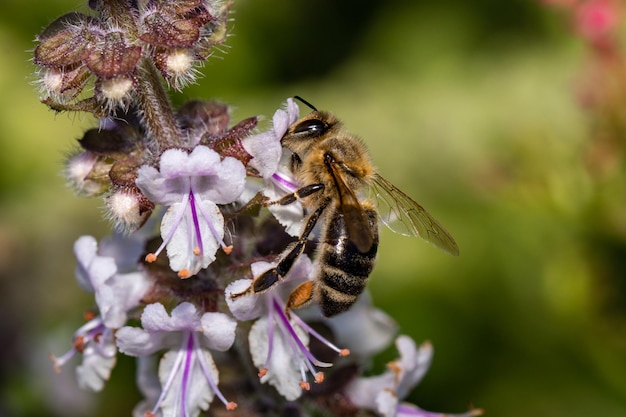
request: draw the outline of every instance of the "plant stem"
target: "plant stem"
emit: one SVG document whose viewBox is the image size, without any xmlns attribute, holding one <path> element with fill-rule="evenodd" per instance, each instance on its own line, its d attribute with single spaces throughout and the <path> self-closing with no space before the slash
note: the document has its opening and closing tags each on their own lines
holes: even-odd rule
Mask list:
<svg viewBox="0 0 626 417">
<path fill-rule="evenodd" d="M 139 86 L 138 90 L 139 96 L 138 104 L 140 113 L 143 119 L 144 126 L 147 130 L 150 138 L 154 141 L 155 151 L 159 152 L 168 148 L 181 145 L 179 131 L 171 104 L 165 92 L 157 70 L 152 62 L 150 58 L 142 58 L 139 65 L 137 73 Z"/>
</svg>

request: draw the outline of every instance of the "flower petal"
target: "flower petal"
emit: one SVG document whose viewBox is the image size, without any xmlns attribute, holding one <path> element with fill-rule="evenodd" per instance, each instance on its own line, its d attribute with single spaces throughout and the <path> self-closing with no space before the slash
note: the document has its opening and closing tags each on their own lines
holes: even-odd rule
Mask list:
<svg viewBox="0 0 626 417">
<path fill-rule="evenodd" d="M 248 289 L 252 283 L 252 280 L 248 279 L 242 279 L 233 282 L 226 287 L 225 292 L 225 298 L 228 306 L 231 312 L 238 320 L 245 321 L 254 319 L 260 316 L 264 308 L 261 295 L 255 294 L 248 294 L 239 296 L 233 299 L 231 296 L 234 294 L 238 294 L 242 293 Z"/>
<path fill-rule="evenodd" d="M 127 320 L 127 312 L 131 309 L 140 305 L 141 300 L 153 284 L 146 274 L 142 272 L 134 272 L 136 273 L 121 274 L 115 275 L 106 282 L 106 290 L 96 292 L 96 301 L 101 314 L 102 320 L 106 327 L 114 329 L 119 328 L 125 324 Z"/>
<path fill-rule="evenodd" d="M 212 168 L 213 173 L 210 175 L 200 176 L 196 174 L 193 178 L 193 190 L 197 200 L 208 200 L 218 204 L 226 204 L 231 203 L 237 199 L 242 193 L 244 189 L 246 175 L 246 171 L 244 165 L 236 159 L 231 157 L 226 157 L 222 161 L 215 164 Z"/>
<path fill-rule="evenodd" d="M 96 239 L 91 236 L 82 236 L 74 243 L 74 249 L 78 262 L 75 273 L 80 285 L 88 291 L 95 292 L 112 276 L 117 272 L 117 268 L 114 259 L 109 257 L 98 256 L 97 251 L 98 247 Z"/>
<path fill-rule="evenodd" d="M 351 357 L 370 358 L 387 347 L 397 334 L 398 326 L 392 318 L 383 311 L 373 306 L 369 292 L 365 291 L 348 311 L 325 321 L 331 328 L 336 336 L 336 344 L 350 349 Z"/>
<path fill-rule="evenodd" d="M 224 234 L 224 219 L 217 205 L 210 201 L 201 201 L 195 200 L 196 207 L 201 213 L 197 215 L 197 227 L 189 205 L 177 204 L 171 205 L 161 221 L 161 236 L 173 235 L 166 245 L 171 268 L 176 272 L 187 268 L 192 276 L 215 261 L 215 254 L 220 246 L 215 234 L 221 239 Z M 195 254 L 194 250 L 198 243 L 197 238 L 202 241 L 202 254 Z M 179 210 L 185 210 L 182 220 L 179 220 Z M 197 230 L 200 232 L 198 237 Z"/>
<path fill-rule="evenodd" d="M 179 415 L 182 406 L 186 411 L 186 416 L 193 417 L 198 416 L 201 410 L 207 410 L 214 396 L 214 393 L 209 385 L 201 367 L 198 362 L 199 358 L 195 355 L 202 355 L 208 366 L 208 370 L 211 376 L 217 383 L 219 375 L 214 362 L 209 352 L 198 349 L 198 350 L 185 352 L 185 355 L 192 355 L 190 359 L 189 367 L 184 370 L 174 368 L 180 365 L 177 360 L 180 353 L 178 350 L 167 351 L 161 360 L 159 367 L 159 377 L 162 386 L 166 386 L 172 372 L 177 374 L 172 384 L 167 391 L 161 404 L 161 408 L 163 415 L 168 416 Z M 183 383 L 186 390 L 186 398 L 181 398 L 183 389 Z M 184 405 L 180 403 L 184 401 Z"/>
<path fill-rule="evenodd" d="M 396 390 L 399 398 L 405 398 L 413 387 L 419 383 L 429 369 L 433 354 L 433 348 L 431 343 L 425 342 L 417 349 L 414 341 L 409 336 L 401 335 L 396 340 L 396 346 L 400 354 L 400 359 L 394 362 L 400 370 L 399 381 Z"/>
<path fill-rule="evenodd" d="M 116 342 L 120 352 L 130 356 L 137 356 L 139 357 L 149 355 L 157 351 L 171 346 L 171 341 L 167 333 L 150 333 L 140 328 L 128 326 L 125 326 L 116 331 Z"/>
<path fill-rule="evenodd" d="M 272 341 L 269 338 L 269 322 L 267 317 L 262 317 L 254 323 L 250 331 L 249 336 L 250 353 L 254 364 L 260 369 L 267 366 L 267 373 L 261 378 L 261 382 L 266 382 L 275 387 L 278 392 L 288 401 L 292 401 L 296 399 L 303 393 L 300 384 L 302 378 L 298 364 L 294 357 L 293 349 L 285 339 L 279 328 L 274 325 Z M 299 326 L 294 326 L 296 333 L 304 344 L 308 344 L 308 334 L 302 330 Z M 266 363 L 270 347 L 272 351 L 269 365 Z"/>
<path fill-rule="evenodd" d="M 102 390 L 104 384 L 109 378 L 112 370 L 116 363 L 116 356 L 117 350 L 113 338 L 112 332 L 108 331 L 101 335 L 97 345 L 91 344 L 83 351 L 83 359 L 81 365 L 77 366 L 76 371 L 77 379 L 78 383 L 81 388 L 95 392 Z"/>
<path fill-rule="evenodd" d="M 222 313 L 209 312 L 202 315 L 201 322 L 202 332 L 207 339 L 209 348 L 220 351 L 225 351 L 229 349 L 234 342 L 237 323 L 234 319 Z"/>
<path fill-rule="evenodd" d="M 263 178 L 268 178 L 276 172 L 278 168 L 280 159 L 282 152 L 282 146 L 280 142 L 280 138 L 276 136 L 273 130 L 250 136 L 241 141 L 244 148 L 253 158 L 249 164 L 259 172 Z"/>
</svg>

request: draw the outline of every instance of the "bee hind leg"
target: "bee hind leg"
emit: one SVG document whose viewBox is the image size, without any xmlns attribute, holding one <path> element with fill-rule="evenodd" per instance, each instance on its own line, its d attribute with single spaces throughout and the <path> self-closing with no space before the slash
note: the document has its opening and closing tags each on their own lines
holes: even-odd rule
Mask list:
<svg viewBox="0 0 626 417">
<path fill-rule="evenodd" d="M 304 282 L 296 287 L 290 294 L 286 304 L 285 312 L 289 318 L 289 310 L 295 309 L 307 306 L 313 300 L 314 288 L 314 281 L 309 281 Z"/>
</svg>

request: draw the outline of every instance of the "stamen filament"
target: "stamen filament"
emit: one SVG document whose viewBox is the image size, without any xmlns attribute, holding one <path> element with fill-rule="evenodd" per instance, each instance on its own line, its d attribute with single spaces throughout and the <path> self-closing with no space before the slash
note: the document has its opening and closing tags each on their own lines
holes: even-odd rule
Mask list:
<svg viewBox="0 0 626 417">
<path fill-rule="evenodd" d="M 197 341 L 197 336 L 194 332 L 192 335 L 195 345 L 195 350 L 196 356 L 204 374 L 207 381 L 209 385 L 215 394 L 225 406 L 229 410 L 234 410 L 238 405 L 234 402 L 227 400 L 217 386 L 217 385 L 209 372 L 209 367 L 207 363 L 199 346 L 200 346 L 198 339 Z"/>
<path fill-rule="evenodd" d="M 302 342 L 296 333 L 288 318 L 284 312 L 284 308 L 281 308 L 278 302 L 274 299 L 273 301 L 274 307 L 282 322 L 284 323 L 286 330 L 288 330 L 292 338 L 297 345 L 301 354 L 307 358 L 311 362 L 316 366 L 321 367 L 330 367 L 333 365 L 330 363 L 322 362 L 313 356 L 309 350 Z M 297 317 L 296 314 L 292 316 Z M 313 375 L 316 372 L 312 372 Z"/>
<path fill-rule="evenodd" d="M 331 349 L 339 354 L 339 356 L 347 356 L 350 354 L 350 350 L 345 348 L 340 348 L 335 345 L 316 331 L 299 317 L 297 315 L 293 315 L 294 319 L 297 323 L 318 340 Z"/>
<path fill-rule="evenodd" d="M 191 366 L 193 360 L 194 348 L 194 341 L 193 334 L 189 331 L 187 338 L 187 346 L 185 352 L 186 357 L 182 379 L 181 398 L 181 416 L 187 416 L 187 388 Z"/>
<path fill-rule="evenodd" d="M 198 208 L 203 218 L 217 242 L 218 242 L 224 251 L 228 254 L 232 251 L 232 246 L 226 245 L 223 240 L 223 236 L 218 233 L 214 226 L 210 216 L 202 205 L 197 205 Z"/>
<path fill-rule="evenodd" d="M 297 183 L 293 182 L 291 177 L 277 172 L 272 175 L 272 177 L 276 183 L 279 187 L 288 192 L 293 192 L 299 187 Z"/>
<path fill-rule="evenodd" d="M 185 213 L 186 208 L 189 200 L 189 195 L 185 194 L 184 198 L 181 202 L 182 209 L 178 212 L 176 217 L 173 223 L 173 226 L 170 230 L 168 234 L 164 237 L 162 242 L 158 249 L 154 252 L 149 254 L 145 257 L 146 262 L 154 262 L 158 256 L 161 252 L 166 246 L 172 238 L 176 231 Z"/>
<path fill-rule="evenodd" d="M 178 353 L 169 375 L 167 380 L 163 387 L 160 395 L 155 405 L 151 411 L 152 415 L 156 415 L 157 412 L 171 387 L 178 370 L 185 354 L 185 347 L 186 341 L 183 341 L 181 348 Z"/>
<path fill-rule="evenodd" d="M 195 232 L 195 238 L 197 246 L 193 248 L 193 252 L 195 256 L 200 256 L 204 253 L 200 227 L 197 214 L 195 200 L 193 190 L 191 190 L 189 194 L 189 203 L 191 210 Z"/>
</svg>

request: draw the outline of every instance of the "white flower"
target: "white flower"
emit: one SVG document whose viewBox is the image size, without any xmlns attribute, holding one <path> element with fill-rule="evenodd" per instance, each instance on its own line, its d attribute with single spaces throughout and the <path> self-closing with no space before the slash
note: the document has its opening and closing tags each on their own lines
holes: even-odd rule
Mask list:
<svg viewBox="0 0 626 417">
<path fill-rule="evenodd" d="M 287 317 L 284 300 L 296 285 L 308 279 L 314 269 L 308 257 L 301 255 L 283 280 L 268 290 L 262 293 L 233 296 L 244 293 L 252 284 L 252 280 L 244 279 L 233 282 L 226 289 L 226 300 L 233 315 L 240 320 L 248 320 L 257 319 L 251 328 L 249 335 L 249 345 L 253 362 L 258 369 L 261 382 L 268 383 L 276 388 L 279 393 L 288 400 L 295 400 L 301 395 L 303 390 L 310 390 L 308 374 L 312 375 L 316 383 L 321 383 L 324 377 L 323 373 L 318 371 L 315 367 L 329 367 L 333 364 L 318 361 L 308 349 L 310 335 L 314 337 L 342 356 L 349 355 L 348 349 L 340 349 L 318 333 L 292 312 Z M 251 265 L 253 276 L 257 276 L 276 265 L 265 262 L 257 262 Z"/>
<path fill-rule="evenodd" d="M 131 356 L 145 357 L 163 349 L 168 349 L 161 359 L 158 372 L 161 385 L 161 392 L 152 409 L 152 415 L 159 410 L 166 416 L 177 415 L 195 417 L 203 410 L 207 410 L 214 396 L 218 397 L 228 409 L 236 409 L 236 404 L 226 400 L 217 386 L 219 379 L 218 371 L 209 350 L 225 351 L 231 347 L 235 337 L 236 321 L 224 314 L 211 312 L 200 314 L 194 305 L 185 301 L 173 309 L 169 316 L 162 304 L 156 303 L 146 306 L 141 318 L 142 328 L 124 327 L 117 331 L 117 344 L 120 351 Z"/>
<path fill-rule="evenodd" d="M 221 160 L 220 155 L 208 147 L 200 145 L 195 147 L 190 153 L 182 149 L 168 149 L 161 155 L 159 170 L 152 166 L 144 165 L 139 169 L 136 184 L 148 199 L 155 203 L 169 207 L 161 222 L 162 244 L 154 254 L 147 255 L 146 261 L 153 261 L 166 246 L 171 268 L 178 273 L 181 278 L 186 278 L 197 273 L 215 260 L 215 253 L 220 245 L 227 253 L 231 250 L 223 243 L 224 229 L 224 220 L 218 204 L 227 204 L 235 201 L 243 191 L 246 173 L 243 164 L 230 156 Z"/>
<path fill-rule="evenodd" d="M 132 272 L 119 275 L 115 257 L 100 256 L 96 239 L 90 236 L 83 236 L 76 241 L 74 249 L 78 262 L 76 273 L 77 278 L 82 287 L 95 294 L 99 315 L 95 315 L 75 332 L 72 349 L 60 357 L 51 356 L 57 371 L 77 353 L 82 354 L 82 364 L 76 368 L 78 382 L 81 387 L 95 391 L 101 390 L 115 364 L 117 350 L 114 342 L 113 331 L 126 324 L 128 312 L 139 305 L 142 298 L 153 284 L 143 272 Z"/>
<path fill-rule="evenodd" d="M 250 165 L 258 171 L 264 179 L 270 178 L 278 169 L 282 153 L 282 146 L 280 142 L 290 125 L 294 123 L 298 118 L 299 111 L 297 105 L 292 98 L 288 98 L 286 105 L 286 110 L 278 109 L 273 116 L 273 126 L 269 131 L 249 136 L 241 141 L 244 148 L 252 157 Z"/>
<path fill-rule="evenodd" d="M 405 403 L 399 403 L 401 399 L 405 398 L 413 387 L 419 383 L 429 368 L 432 359 L 433 349 L 429 342 L 423 343 L 418 350 L 414 342 L 409 336 L 401 335 L 396 340 L 396 346 L 400 354 L 400 358 L 388 364 L 388 370 L 382 374 L 377 376 L 357 378 L 348 385 L 345 390 L 346 394 L 353 404 L 372 410 L 377 411 L 379 415 L 386 417 L 415 416 L 422 417 L 469 417 L 481 415 L 483 410 L 473 409 L 461 414 L 436 413 L 423 410 L 413 404 Z"/>
<path fill-rule="evenodd" d="M 291 156 L 291 152 L 282 148 L 281 140 L 291 125 L 296 122 L 299 116 L 298 106 L 292 98 L 288 98 L 286 104 L 286 110 L 280 109 L 276 111 L 273 117 L 273 124 L 271 129 L 265 132 L 247 137 L 242 142 L 243 148 L 254 158 L 250 161 L 250 165 L 259 171 L 264 180 L 263 194 L 271 201 L 277 200 L 285 195 L 296 191 L 300 186 L 294 178 L 289 169 Z M 304 209 L 299 201 L 288 205 L 272 205 L 268 207 L 271 212 L 290 235 L 295 236 L 300 233 L 304 216 Z"/>
</svg>

